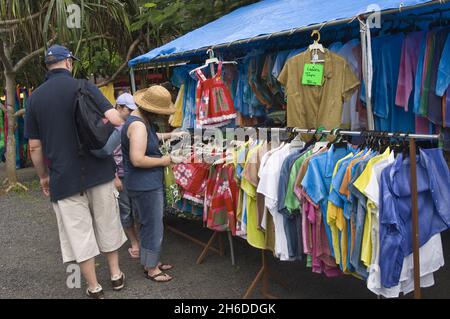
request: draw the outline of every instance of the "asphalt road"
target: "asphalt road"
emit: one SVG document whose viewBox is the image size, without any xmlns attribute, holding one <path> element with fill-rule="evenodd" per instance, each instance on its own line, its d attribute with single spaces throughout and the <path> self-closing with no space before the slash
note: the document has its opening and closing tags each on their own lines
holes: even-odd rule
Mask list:
<svg viewBox="0 0 450 319">
<path fill-rule="evenodd" d="M 66 267 L 61 260 L 56 220 L 49 201 L 40 194 L 33 170 L 28 169 L 19 171 L 20 179 L 32 188 L 29 192 L 21 193 L 0 194 L 0 298 L 65 298 L 70 299 L 85 298 L 83 289 L 68 289 L 66 285 L 67 276 Z M 196 265 L 196 260 L 201 251 L 200 246 L 166 230 L 163 247 L 163 261 L 172 263 L 175 267 L 171 272 L 174 277 L 173 281 L 164 284 L 152 282 L 144 278 L 140 265 L 128 257 L 126 244 L 121 250 L 121 267 L 127 277 L 126 288 L 120 292 L 113 292 L 109 284 L 109 277 L 104 257 L 97 258 L 99 282 L 103 285 L 107 298 L 134 299 L 139 298 L 218 298 L 222 299 L 241 298 L 259 270 L 261 261 L 259 251 L 252 248 L 241 239 L 235 239 L 236 267 L 231 266 L 228 245 L 226 245 L 226 255 L 222 257 L 210 253 L 201 265 Z M 269 268 L 278 277 L 280 284 L 271 281 L 269 288 L 271 293 L 280 298 L 377 298 L 369 292 L 362 281 L 348 276 L 332 279 L 312 273 L 301 262 L 283 263 L 269 257 Z M 450 298 L 450 267 L 447 265 L 435 274 L 436 285 L 423 291 L 424 298 Z M 200 223 L 172 217 L 165 222 L 206 242 L 212 232 L 203 228 Z M 446 263 L 450 261 L 450 231 L 443 234 L 444 251 Z M 258 288 L 253 295 L 254 298 L 262 298 Z M 0 163 L 0 178 L 4 172 L 4 166 Z"/>
</svg>

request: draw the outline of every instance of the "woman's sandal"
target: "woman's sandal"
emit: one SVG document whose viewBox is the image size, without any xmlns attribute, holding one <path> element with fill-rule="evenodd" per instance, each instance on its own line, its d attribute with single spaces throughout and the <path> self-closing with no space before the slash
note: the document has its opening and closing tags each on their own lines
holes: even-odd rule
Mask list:
<svg viewBox="0 0 450 319">
<path fill-rule="evenodd" d="M 169 264 L 165 264 L 161 263 L 163 264 L 158 265 L 158 268 L 163 271 L 169 271 L 173 269 L 174 267 L 174 266 Z M 144 273 L 147 273 L 148 271 L 144 266 Z"/>
<path fill-rule="evenodd" d="M 150 276 L 147 272 L 146 277 L 146 278 L 151 280 L 155 282 L 161 283 L 165 283 L 170 281 L 174 278 L 172 277 L 163 272 L 161 272 L 153 276 Z M 157 280 L 157 278 L 162 277 L 168 276 L 171 278 L 167 280 Z"/>
<path fill-rule="evenodd" d="M 129 254 L 132 259 L 139 259 L 140 255 L 139 250 L 134 250 L 131 248 L 129 248 L 128 251 Z"/>
</svg>

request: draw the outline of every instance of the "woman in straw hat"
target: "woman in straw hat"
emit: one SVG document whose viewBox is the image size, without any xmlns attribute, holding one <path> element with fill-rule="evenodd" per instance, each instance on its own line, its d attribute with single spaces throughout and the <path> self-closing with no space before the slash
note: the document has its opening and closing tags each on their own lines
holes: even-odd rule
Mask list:
<svg viewBox="0 0 450 319">
<path fill-rule="evenodd" d="M 146 277 L 156 282 L 167 282 L 173 278 L 164 271 L 170 270 L 173 266 L 160 263 L 160 256 L 163 237 L 163 212 L 164 206 L 163 183 L 163 168 L 171 164 L 171 156 L 162 156 L 159 150 L 159 141 L 172 138 L 179 137 L 186 133 L 157 133 L 152 122 L 155 115 L 169 115 L 175 112 L 170 92 L 162 86 L 154 86 L 138 91 L 133 95 L 138 108 L 131 113 L 122 130 L 122 147 L 125 177 L 125 186 L 129 193 L 133 206 L 136 210 L 140 226 L 139 234 L 140 240 L 140 260 L 146 272 Z"/>
</svg>

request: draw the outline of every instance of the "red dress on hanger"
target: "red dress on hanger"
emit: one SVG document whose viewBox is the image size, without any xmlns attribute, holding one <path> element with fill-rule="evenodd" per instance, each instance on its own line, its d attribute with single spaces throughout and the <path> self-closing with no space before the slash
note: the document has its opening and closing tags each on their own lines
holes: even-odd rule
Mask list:
<svg viewBox="0 0 450 319">
<path fill-rule="evenodd" d="M 231 165 L 226 165 L 221 164 L 211 166 L 205 193 L 205 198 L 203 220 L 206 226 L 210 229 L 217 231 L 229 231 L 234 235 L 236 235 L 236 219 L 237 203 L 239 195 L 239 189 L 234 178 L 234 167 Z"/>
<path fill-rule="evenodd" d="M 183 194 L 183 198 L 188 199 L 199 204 L 203 204 L 204 200 L 204 195 L 208 178 L 209 170 L 209 164 L 205 163 L 199 163 L 195 161 L 195 157 L 193 154 L 188 162 L 177 164 L 173 166 L 173 170 L 176 183 L 182 188 Z"/>
<path fill-rule="evenodd" d="M 196 74 L 198 78 L 196 97 L 196 121 L 197 127 L 201 127 L 205 128 L 212 127 L 221 127 L 230 123 L 230 120 L 235 119 L 237 115 L 233 102 L 231 94 L 224 82 L 222 78 L 222 62 L 219 62 L 217 74 L 208 80 L 201 70 L 197 70 Z"/>
</svg>

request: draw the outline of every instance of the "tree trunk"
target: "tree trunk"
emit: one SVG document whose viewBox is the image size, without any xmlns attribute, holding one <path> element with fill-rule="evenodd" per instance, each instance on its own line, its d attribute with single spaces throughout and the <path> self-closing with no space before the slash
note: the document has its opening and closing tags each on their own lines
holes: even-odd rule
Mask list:
<svg viewBox="0 0 450 319">
<path fill-rule="evenodd" d="M 16 147 L 15 134 L 16 119 L 14 115 L 15 111 L 14 110 L 16 90 L 16 74 L 13 72 L 5 72 L 7 98 L 6 102 L 8 122 L 8 135 L 6 147 L 6 176 L 8 180 L 9 184 L 14 184 L 18 182 L 16 168 Z"/>
</svg>

